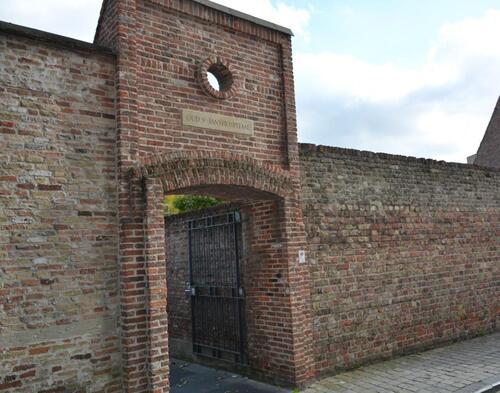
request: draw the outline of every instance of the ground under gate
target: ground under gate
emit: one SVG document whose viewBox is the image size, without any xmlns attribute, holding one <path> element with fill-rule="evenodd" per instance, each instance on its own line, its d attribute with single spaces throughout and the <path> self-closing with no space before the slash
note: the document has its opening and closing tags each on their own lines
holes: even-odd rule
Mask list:
<svg viewBox="0 0 500 393">
<path fill-rule="evenodd" d="M 172 359 L 170 366 L 170 384 L 172 393 L 289 393 L 291 389 L 285 389 L 273 386 L 253 380 L 235 373 L 212 368 L 175 359 Z"/>
</svg>

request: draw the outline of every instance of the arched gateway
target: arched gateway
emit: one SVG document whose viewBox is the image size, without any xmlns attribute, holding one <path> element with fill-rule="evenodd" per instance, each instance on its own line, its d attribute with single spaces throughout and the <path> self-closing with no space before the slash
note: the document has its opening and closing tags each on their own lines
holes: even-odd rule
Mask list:
<svg viewBox="0 0 500 393">
<path fill-rule="evenodd" d="M 499 325 L 499 170 L 323 146 L 297 145 L 290 31 L 204 0 L 104 0 L 94 45 L 0 21 L 0 278 L 0 391 L 35 392 L 165 393 L 169 391 L 169 357 L 187 348 L 198 361 L 201 356 L 242 363 L 250 373 L 262 379 L 288 385 L 301 385 L 311 378 L 372 361 L 495 330 Z M 166 194 L 198 194 L 215 196 L 231 202 L 194 216 L 179 215 L 165 219 L 162 202 Z"/>
<path fill-rule="evenodd" d="M 165 234 L 162 200 L 167 193 L 192 193 L 210 195 L 245 204 L 245 210 L 253 225 L 249 251 L 259 255 L 259 263 L 253 267 L 252 285 L 247 296 L 251 312 L 247 315 L 250 345 L 248 366 L 265 379 L 292 385 L 300 384 L 312 376 L 311 325 L 308 303 L 310 296 L 308 270 L 299 255 L 305 246 L 305 236 L 300 205 L 298 158 L 291 51 L 291 32 L 287 29 L 247 16 L 205 0 L 164 1 L 160 0 L 106 0 L 103 6 L 95 40 L 97 44 L 114 48 L 117 53 L 117 122 L 120 189 L 120 242 L 123 378 L 127 391 L 167 392 L 169 363 Z M 210 84 L 209 73 L 218 80 L 218 87 Z"/>
</svg>

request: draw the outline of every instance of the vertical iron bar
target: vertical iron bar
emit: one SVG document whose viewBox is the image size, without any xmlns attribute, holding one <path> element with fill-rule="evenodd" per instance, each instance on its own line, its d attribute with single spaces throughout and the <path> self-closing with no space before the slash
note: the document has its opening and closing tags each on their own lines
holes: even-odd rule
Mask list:
<svg viewBox="0 0 500 393">
<path fill-rule="evenodd" d="M 197 353 L 196 342 L 196 331 L 195 308 L 196 307 L 195 300 L 195 296 L 193 296 L 194 281 L 193 278 L 193 260 L 192 237 L 192 232 L 193 222 L 190 221 L 188 224 L 188 236 L 189 258 L 188 256 L 189 262 L 189 278 L 190 286 L 189 284 L 190 294 L 189 292 L 191 306 L 192 332 L 192 338 L 193 352 Z"/>
<path fill-rule="evenodd" d="M 234 248 L 235 260 L 236 286 L 237 312 L 238 316 L 239 334 L 239 343 L 240 361 L 243 362 L 244 350 L 243 326 L 242 313 L 242 294 L 240 294 L 241 286 L 240 268 L 239 245 L 239 227 L 240 221 L 239 213 L 234 213 L 234 218 L 235 218 L 233 226 L 234 230 Z"/>
</svg>

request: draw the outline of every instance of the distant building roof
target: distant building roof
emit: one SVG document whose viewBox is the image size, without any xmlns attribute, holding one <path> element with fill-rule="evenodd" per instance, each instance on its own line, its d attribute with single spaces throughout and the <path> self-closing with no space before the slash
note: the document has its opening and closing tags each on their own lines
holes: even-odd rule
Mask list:
<svg viewBox="0 0 500 393">
<path fill-rule="evenodd" d="M 475 155 L 472 155 L 468 157 L 467 158 L 467 163 L 470 164 L 474 164 L 475 160 L 476 160 L 477 154 L 473 154 Z"/>
<path fill-rule="evenodd" d="M 493 167 L 500 168 L 500 97 L 496 106 L 482 141 L 478 150 L 476 160 L 475 158 L 474 164 L 482 166 Z"/>
</svg>

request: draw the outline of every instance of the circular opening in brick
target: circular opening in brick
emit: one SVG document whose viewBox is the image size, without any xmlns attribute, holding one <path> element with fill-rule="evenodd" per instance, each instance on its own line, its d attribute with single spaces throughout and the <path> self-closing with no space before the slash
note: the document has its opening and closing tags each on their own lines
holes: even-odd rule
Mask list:
<svg viewBox="0 0 500 393">
<path fill-rule="evenodd" d="M 198 75 L 198 79 L 201 87 L 207 94 L 218 99 L 227 99 L 235 95 L 238 91 L 238 78 L 233 69 L 230 63 L 223 58 L 214 56 L 207 59 L 201 63 Z"/>
<path fill-rule="evenodd" d="M 226 92 L 230 90 L 234 82 L 232 74 L 230 70 L 223 64 L 219 63 L 215 63 L 210 66 L 207 71 L 207 76 L 210 84 L 216 91 Z M 216 81 L 211 80 L 211 75 Z"/>
</svg>

